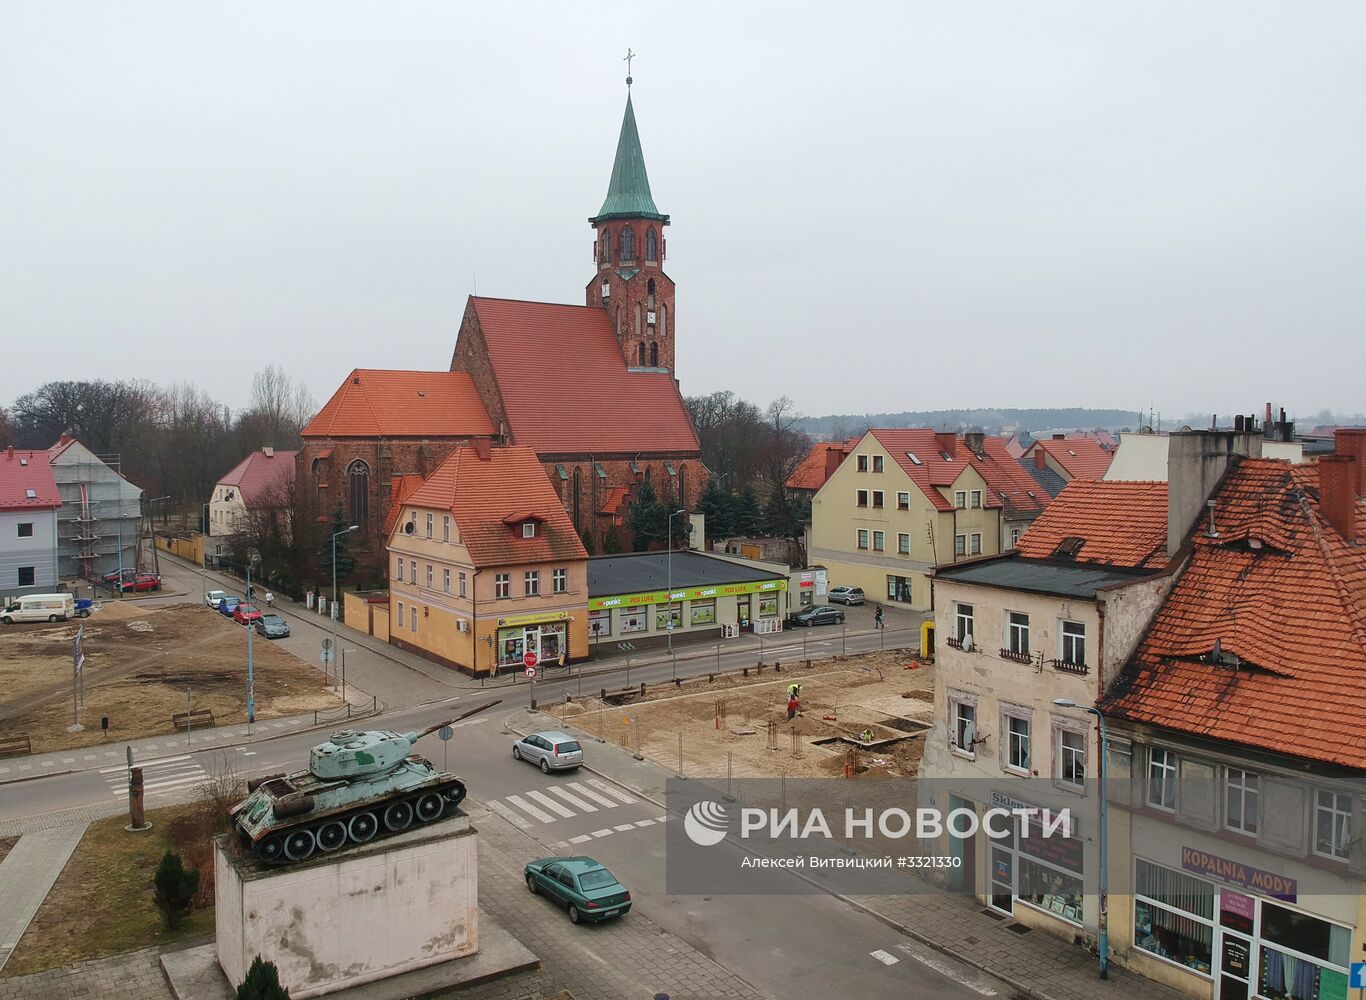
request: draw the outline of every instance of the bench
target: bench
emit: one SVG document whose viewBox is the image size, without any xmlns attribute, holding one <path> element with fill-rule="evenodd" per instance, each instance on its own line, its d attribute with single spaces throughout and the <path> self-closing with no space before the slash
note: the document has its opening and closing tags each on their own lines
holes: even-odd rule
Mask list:
<svg viewBox="0 0 1366 1000">
<path fill-rule="evenodd" d="M 17 736 L 0 738 L 0 758 L 14 756 L 26 755 L 31 753 L 31 741 L 28 735 Z"/>
<path fill-rule="evenodd" d="M 174 730 L 185 729 L 190 726 L 196 727 L 211 726 L 215 723 L 212 711 L 208 709 L 196 709 L 189 712 L 174 713 L 171 719 Z"/>
</svg>

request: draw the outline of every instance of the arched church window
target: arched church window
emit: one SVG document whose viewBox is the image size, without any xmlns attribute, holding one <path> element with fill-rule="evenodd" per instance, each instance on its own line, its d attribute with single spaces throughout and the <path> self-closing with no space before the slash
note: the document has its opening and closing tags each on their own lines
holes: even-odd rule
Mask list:
<svg viewBox="0 0 1366 1000">
<path fill-rule="evenodd" d="M 644 472 L 644 483 L 647 485 L 652 485 L 652 469 L 647 466 Z"/>
<path fill-rule="evenodd" d="M 315 481 L 319 475 L 321 461 L 321 458 L 314 458 L 311 464 L 311 473 Z"/>
<path fill-rule="evenodd" d="M 680 465 L 678 469 L 678 507 L 685 510 L 688 510 L 687 469 L 685 465 Z"/>
<path fill-rule="evenodd" d="M 347 467 L 349 508 L 352 523 L 364 526 L 368 520 L 369 506 L 369 487 L 370 469 L 364 461 L 357 459 Z"/>
<path fill-rule="evenodd" d="M 601 237 L 599 255 L 599 262 L 604 264 L 609 262 L 610 258 L 610 231 L 604 230 Z"/>
<path fill-rule="evenodd" d="M 635 239 L 633 228 L 628 225 L 622 229 L 620 240 L 620 258 L 623 263 L 634 261 L 636 256 Z"/>
<path fill-rule="evenodd" d="M 646 260 L 653 262 L 658 261 L 658 245 L 656 232 L 653 227 L 648 227 L 646 235 Z"/>
<path fill-rule="evenodd" d="M 647 307 L 652 310 L 655 308 L 656 285 L 654 279 L 650 278 L 647 284 Z"/>
<path fill-rule="evenodd" d="M 644 367 L 646 363 L 646 351 L 645 344 L 642 342 L 638 344 L 638 364 L 640 367 Z"/>
<path fill-rule="evenodd" d="M 572 506 L 574 523 L 576 530 L 581 530 L 581 492 L 582 470 L 576 467 L 573 473 L 573 491 Z"/>
<path fill-rule="evenodd" d="M 658 357 L 658 344 L 653 342 L 650 346 L 650 363 L 651 367 L 658 367 L 659 362 Z"/>
</svg>

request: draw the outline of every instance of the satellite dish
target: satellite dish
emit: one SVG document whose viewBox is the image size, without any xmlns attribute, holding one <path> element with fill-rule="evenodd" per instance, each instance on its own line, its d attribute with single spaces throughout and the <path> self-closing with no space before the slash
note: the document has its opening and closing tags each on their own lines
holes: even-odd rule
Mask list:
<svg viewBox="0 0 1366 1000">
<path fill-rule="evenodd" d="M 962 649 L 966 652 L 971 652 L 974 647 L 973 634 L 967 634 L 962 641 Z"/>
<path fill-rule="evenodd" d="M 415 522 L 410 521 L 404 524 L 404 529 L 405 533 L 411 535 L 415 533 Z"/>
<path fill-rule="evenodd" d="M 1222 646 L 1221 639 L 1216 638 L 1211 655 L 1211 661 L 1216 664 L 1220 662 L 1222 655 Z"/>
<path fill-rule="evenodd" d="M 969 720 L 964 723 L 963 733 L 964 745 L 961 749 L 971 749 L 976 743 L 975 721 Z"/>
</svg>

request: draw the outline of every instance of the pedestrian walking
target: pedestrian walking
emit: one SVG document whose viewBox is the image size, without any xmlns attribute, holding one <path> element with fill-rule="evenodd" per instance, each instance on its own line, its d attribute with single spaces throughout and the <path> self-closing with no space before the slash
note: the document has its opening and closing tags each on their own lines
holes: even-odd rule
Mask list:
<svg viewBox="0 0 1366 1000">
<path fill-rule="evenodd" d="M 876 629 L 881 629 L 885 627 L 884 622 L 884 612 L 882 607 L 878 606 L 875 611 L 874 623 Z"/>
<path fill-rule="evenodd" d="M 787 721 L 792 721 L 798 712 L 799 706 L 799 701 L 796 695 L 790 695 L 787 704 Z"/>
<path fill-rule="evenodd" d="M 267 592 L 265 599 L 265 603 L 268 609 L 273 608 L 274 597 L 272 592 Z"/>
</svg>

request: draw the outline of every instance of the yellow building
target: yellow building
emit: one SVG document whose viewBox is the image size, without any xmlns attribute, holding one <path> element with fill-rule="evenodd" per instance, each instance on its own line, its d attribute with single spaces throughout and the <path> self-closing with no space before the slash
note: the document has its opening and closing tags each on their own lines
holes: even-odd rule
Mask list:
<svg viewBox="0 0 1366 1000">
<path fill-rule="evenodd" d="M 562 664 L 588 654 L 587 596 L 587 554 L 533 450 L 525 447 L 490 448 L 484 441 L 455 451 L 427 481 L 403 500 L 388 546 L 390 586 L 390 643 L 474 675 L 523 668 L 524 656 L 531 652 L 542 666 Z"/>
<path fill-rule="evenodd" d="M 930 572 L 934 566 L 1008 550 L 1049 501 L 1048 495 L 1004 448 L 1005 440 L 972 433 L 962 437 L 929 429 L 874 429 L 867 432 L 813 498 L 809 564 L 826 566 L 831 585 L 862 587 L 869 600 L 885 600 L 923 611 L 931 607 Z"/>
</svg>

